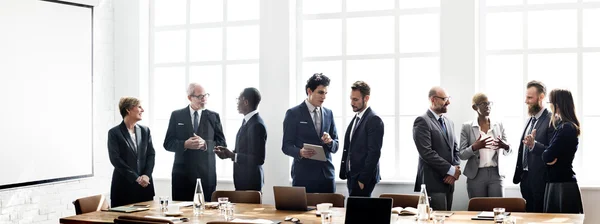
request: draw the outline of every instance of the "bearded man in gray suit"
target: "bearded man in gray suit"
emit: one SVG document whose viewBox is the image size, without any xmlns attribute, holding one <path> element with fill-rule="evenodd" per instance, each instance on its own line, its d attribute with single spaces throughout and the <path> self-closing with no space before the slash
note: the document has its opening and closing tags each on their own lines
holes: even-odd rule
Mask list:
<svg viewBox="0 0 600 224">
<path fill-rule="evenodd" d="M 418 169 L 416 178 L 414 191 L 418 193 L 421 189 L 421 184 L 426 184 L 428 194 L 431 198 L 431 207 L 435 210 L 451 210 L 454 190 L 454 183 L 461 176 L 459 153 L 458 146 L 455 139 L 454 128 L 453 122 L 444 115 L 450 102 L 450 98 L 442 87 L 432 87 L 429 93 L 430 108 L 422 115 L 416 118 L 413 127 L 413 138 L 419 154 Z"/>
</svg>

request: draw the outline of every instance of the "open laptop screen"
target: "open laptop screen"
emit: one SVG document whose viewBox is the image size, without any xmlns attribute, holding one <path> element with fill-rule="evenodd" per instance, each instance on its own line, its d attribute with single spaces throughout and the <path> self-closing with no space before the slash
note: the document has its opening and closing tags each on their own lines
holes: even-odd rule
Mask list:
<svg viewBox="0 0 600 224">
<path fill-rule="evenodd" d="M 390 223 L 392 205 L 394 201 L 390 198 L 379 198 L 357 197 L 349 197 L 347 203 L 345 217 L 345 224 L 373 223 Z"/>
</svg>

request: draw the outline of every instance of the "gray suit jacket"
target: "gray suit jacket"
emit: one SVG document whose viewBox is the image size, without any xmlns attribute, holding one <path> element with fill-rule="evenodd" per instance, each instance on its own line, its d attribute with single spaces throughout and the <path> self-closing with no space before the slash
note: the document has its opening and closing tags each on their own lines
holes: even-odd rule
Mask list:
<svg viewBox="0 0 600 224">
<path fill-rule="evenodd" d="M 479 138 L 480 134 L 479 124 L 477 122 L 477 118 L 473 121 L 467 122 L 462 125 L 459 156 L 463 160 L 468 160 L 465 168 L 463 174 L 470 179 L 474 179 L 477 174 L 479 169 L 480 159 L 480 151 L 472 151 L 472 144 Z M 495 140 L 499 135 L 503 141 L 507 141 L 505 130 L 502 123 L 498 122 L 492 122 L 491 125 L 492 135 Z M 494 161 L 498 164 L 498 167 L 501 177 L 504 177 L 499 167 L 500 165 L 499 161 L 500 159 L 499 153 L 496 153 L 492 159 Z M 513 150 L 509 147 L 509 149 L 501 149 L 504 156 L 509 155 Z"/>
<path fill-rule="evenodd" d="M 458 156 L 459 152 L 457 144 L 455 140 L 454 125 L 452 121 L 444 117 L 445 124 L 447 128 L 448 135 L 443 134 L 442 128 L 432 112 L 428 110 L 425 114 L 416 118 L 413 127 L 413 138 L 419 154 L 418 169 L 415 184 L 414 191 L 419 192 L 422 184 L 426 184 L 428 192 L 448 192 L 450 185 L 444 183 L 443 180 L 452 165 L 460 165 L 460 160 Z"/>
</svg>

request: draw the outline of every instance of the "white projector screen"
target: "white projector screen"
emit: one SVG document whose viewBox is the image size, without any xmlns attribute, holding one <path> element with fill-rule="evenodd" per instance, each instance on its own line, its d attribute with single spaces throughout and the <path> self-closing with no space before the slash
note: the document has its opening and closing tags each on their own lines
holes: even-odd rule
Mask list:
<svg viewBox="0 0 600 224">
<path fill-rule="evenodd" d="M 0 122 L 0 189 L 92 176 L 93 172 L 92 133 L 92 28 L 93 7 L 56 1 L 24 0 L 0 0 L 0 101 L 1 107 Z"/>
</svg>

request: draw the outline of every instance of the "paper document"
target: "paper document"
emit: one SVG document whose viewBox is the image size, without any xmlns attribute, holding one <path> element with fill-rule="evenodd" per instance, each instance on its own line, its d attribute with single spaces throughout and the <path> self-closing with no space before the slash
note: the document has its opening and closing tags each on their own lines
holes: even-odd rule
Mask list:
<svg viewBox="0 0 600 224">
<path fill-rule="evenodd" d="M 325 155 L 323 147 L 319 145 L 315 145 L 306 143 L 305 142 L 303 148 L 315 150 L 316 154 L 309 158 L 310 159 L 321 161 L 327 161 L 327 159 Z"/>
</svg>

